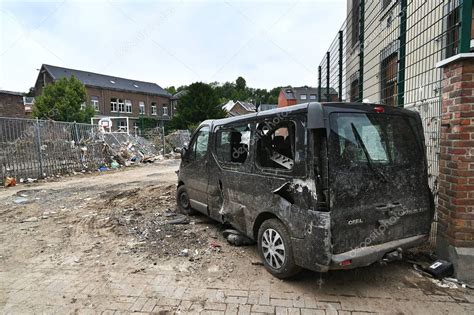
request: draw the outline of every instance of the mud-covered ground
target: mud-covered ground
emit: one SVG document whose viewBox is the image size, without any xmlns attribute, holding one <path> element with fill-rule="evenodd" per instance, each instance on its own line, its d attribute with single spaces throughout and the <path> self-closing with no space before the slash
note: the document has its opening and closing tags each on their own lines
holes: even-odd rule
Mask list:
<svg viewBox="0 0 474 315">
<path fill-rule="evenodd" d="M 154 164 L 103 173 L 83 174 L 0 190 L 0 311 L 7 313 L 110 313 L 119 312 L 222 313 L 243 313 L 347 314 L 351 312 L 418 313 L 473 313 L 474 293 L 467 289 L 450 287 L 418 274 L 408 260 L 384 265 L 379 264 L 355 270 L 330 272 L 323 274 L 306 271 L 291 281 L 281 281 L 270 276 L 259 262 L 255 246 L 233 247 L 222 237 L 223 226 L 200 215 L 186 217 L 176 211 L 175 201 L 177 161 L 162 161 Z"/>
</svg>

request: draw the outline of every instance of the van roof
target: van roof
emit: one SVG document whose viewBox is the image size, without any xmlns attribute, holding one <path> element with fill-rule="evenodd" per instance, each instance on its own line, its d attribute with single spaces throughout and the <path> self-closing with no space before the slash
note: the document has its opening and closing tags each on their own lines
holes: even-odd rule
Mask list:
<svg viewBox="0 0 474 315">
<path fill-rule="evenodd" d="M 324 114 L 325 111 L 328 115 L 330 111 L 338 110 L 349 110 L 353 111 L 355 110 L 363 112 L 372 112 L 375 106 L 382 106 L 388 112 L 394 113 L 392 112 L 404 113 L 410 115 L 416 115 L 416 112 L 400 108 L 384 105 L 373 103 L 356 103 L 334 102 L 326 102 L 322 103 L 316 102 L 309 102 L 300 104 L 253 113 L 220 119 L 212 120 L 207 120 L 201 123 L 215 126 L 218 125 L 224 125 L 241 121 L 251 120 L 258 117 L 263 118 L 285 113 L 299 113 L 297 112 L 306 113 L 308 112 L 313 113 L 319 113 Z M 324 117 L 320 117 L 321 120 Z"/>
</svg>

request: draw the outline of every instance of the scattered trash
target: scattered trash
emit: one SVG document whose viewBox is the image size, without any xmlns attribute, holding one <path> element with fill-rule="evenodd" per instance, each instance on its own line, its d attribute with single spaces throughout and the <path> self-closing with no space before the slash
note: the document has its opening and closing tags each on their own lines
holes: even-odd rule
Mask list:
<svg viewBox="0 0 474 315">
<path fill-rule="evenodd" d="M 453 264 L 449 262 L 442 260 L 437 260 L 426 269 L 424 270 L 427 272 L 437 279 L 441 279 L 443 278 L 450 277 L 454 272 Z"/>
<path fill-rule="evenodd" d="M 238 231 L 233 229 L 228 229 L 223 231 L 223 235 L 225 239 L 226 238 L 229 243 L 235 246 L 239 246 L 248 245 L 254 244 L 254 241 L 242 234 Z"/>
<path fill-rule="evenodd" d="M 99 170 L 99 172 L 109 171 L 107 170 L 109 169 L 105 166 L 100 166 L 98 170 Z"/>
<path fill-rule="evenodd" d="M 210 247 L 214 249 L 223 247 L 219 244 L 214 242 L 211 242 L 210 245 Z"/>
<path fill-rule="evenodd" d="M 180 224 L 189 224 L 189 221 L 187 217 L 183 216 L 179 218 L 166 221 L 165 223 L 173 225 Z"/>
<path fill-rule="evenodd" d="M 26 179 L 27 183 L 32 183 L 37 182 L 37 179 L 29 178 Z"/>
<path fill-rule="evenodd" d="M 24 204 L 28 202 L 29 201 L 28 199 L 24 197 L 21 197 L 14 200 L 15 205 L 16 204 Z"/>
<path fill-rule="evenodd" d="M 261 266 L 259 265 L 263 266 L 264 265 L 262 261 L 252 261 L 251 264 L 254 265 L 258 265 Z"/>
<path fill-rule="evenodd" d="M 188 249 L 184 249 L 180 252 L 179 256 L 186 257 L 188 257 L 189 253 L 189 250 Z"/>
<path fill-rule="evenodd" d="M 119 163 L 114 160 L 114 161 L 111 162 L 111 167 L 112 169 L 116 169 L 120 167 Z"/>
<path fill-rule="evenodd" d="M 22 223 L 25 222 L 36 222 L 40 220 L 36 217 L 31 217 L 26 219 L 25 219 L 21 221 Z"/>
<path fill-rule="evenodd" d="M 4 185 L 5 189 L 7 187 L 12 187 L 16 186 L 17 183 L 15 178 L 10 177 L 6 177 L 4 181 Z"/>
</svg>

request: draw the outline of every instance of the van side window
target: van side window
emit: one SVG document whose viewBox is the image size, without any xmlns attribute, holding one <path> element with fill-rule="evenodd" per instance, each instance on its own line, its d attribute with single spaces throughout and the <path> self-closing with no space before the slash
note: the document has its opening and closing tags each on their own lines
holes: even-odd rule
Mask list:
<svg viewBox="0 0 474 315">
<path fill-rule="evenodd" d="M 234 127 L 218 129 L 216 133 L 216 153 L 218 161 L 223 162 L 243 164 L 247 160 L 248 156 L 250 140 L 250 125 L 246 124 L 245 125 L 235 126 Z"/>
<path fill-rule="evenodd" d="M 270 122 L 266 122 L 260 123 L 257 127 L 257 151 L 256 156 L 258 165 L 262 167 L 289 170 L 293 169 L 295 156 L 295 124 L 290 121 L 284 121 L 275 125 Z"/>
<path fill-rule="evenodd" d="M 191 151 L 190 153 L 190 157 L 195 160 L 199 160 L 203 158 L 206 154 L 208 148 L 209 132 L 209 127 L 205 126 L 205 127 L 201 128 L 196 135 L 193 142 L 190 147 Z"/>
</svg>

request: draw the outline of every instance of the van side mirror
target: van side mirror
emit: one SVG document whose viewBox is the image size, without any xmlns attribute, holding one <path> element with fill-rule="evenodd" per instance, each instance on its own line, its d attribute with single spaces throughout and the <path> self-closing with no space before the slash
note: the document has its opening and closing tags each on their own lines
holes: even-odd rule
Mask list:
<svg viewBox="0 0 474 315">
<path fill-rule="evenodd" d="M 180 154 L 181 152 L 181 159 L 184 159 L 186 156 L 188 150 L 186 146 L 183 146 L 181 149 Z"/>
</svg>

